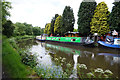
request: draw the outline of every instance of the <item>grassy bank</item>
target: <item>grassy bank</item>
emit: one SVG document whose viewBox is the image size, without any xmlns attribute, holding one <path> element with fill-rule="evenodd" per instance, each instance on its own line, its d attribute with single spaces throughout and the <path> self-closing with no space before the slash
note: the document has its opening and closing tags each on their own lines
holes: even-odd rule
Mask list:
<svg viewBox="0 0 120 80">
<path fill-rule="evenodd" d="M 26 65 L 24 65 L 21 61 L 21 57 L 18 52 L 16 48 L 18 48 L 14 46 L 16 45 L 12 45 L 9 41 L 11 39 L 9 39 L 4 36 L 3 35 L 2 42 L 3 40 L 2 45 L 2 62 L 3 66 L 2 64 L 3 68 L 3 71 L 5 75 L 5 77 L 3 74 L 3 77 L 14 78 L 26 78 L 30 73 L 31 75 L 31 72 Z"/>
</svg>

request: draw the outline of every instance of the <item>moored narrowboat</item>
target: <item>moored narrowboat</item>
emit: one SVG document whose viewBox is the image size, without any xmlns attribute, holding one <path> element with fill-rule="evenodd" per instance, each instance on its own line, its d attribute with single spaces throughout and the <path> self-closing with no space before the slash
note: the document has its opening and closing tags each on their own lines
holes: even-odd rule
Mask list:
<svg viewBox="0 0 120 80">
<path fill-rule="evenodd" d="M 47 34 L 43 34 L 39 36 L 36 36 L 36 40 L 42 41 L 42 42 L 46 41 L 46 37 L 49 36 Z"/>
</svg>

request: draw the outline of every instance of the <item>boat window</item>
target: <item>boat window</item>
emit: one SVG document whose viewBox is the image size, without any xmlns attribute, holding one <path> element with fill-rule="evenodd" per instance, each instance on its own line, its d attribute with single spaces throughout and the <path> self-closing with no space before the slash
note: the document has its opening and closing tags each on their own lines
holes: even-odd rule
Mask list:
<svg viewBox="0 0 120 80">
<path fill-rule="evenodd" d="M 59 39 L 60 41 L 60 38 Z"/>
<path fill-rule="evenodd" d="M 71 39 L 71 41 L 75 41 L 75 39 Z"/>
<path fill-rule="evenodd" d="M 72 40 L 75 41 L 75 39 Z"/>
</svg>

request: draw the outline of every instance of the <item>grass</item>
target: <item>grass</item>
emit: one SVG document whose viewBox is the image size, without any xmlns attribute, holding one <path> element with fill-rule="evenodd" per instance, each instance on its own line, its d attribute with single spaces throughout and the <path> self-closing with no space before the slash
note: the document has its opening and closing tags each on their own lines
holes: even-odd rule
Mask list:
<svg viewBox="0 0 120 80">
<path fill-rule="evenodd" d="M 3 63 L 2 67 L 3 65 L 3 70 L 7 75 L 9 78 L 27 78 L 25 77 L 31 73 L 27 68 L 27 66 L 26 66 L 21 62 L 21 58 L 16 49 L 12 47 L 12 46 L 9 42 L 8 40 L 10 39 L 8 39 L 4 36 L 3 35 L 3 39 L 2 42 L 3 40 L 2 45 L 2 65 Z"/>
</svg>

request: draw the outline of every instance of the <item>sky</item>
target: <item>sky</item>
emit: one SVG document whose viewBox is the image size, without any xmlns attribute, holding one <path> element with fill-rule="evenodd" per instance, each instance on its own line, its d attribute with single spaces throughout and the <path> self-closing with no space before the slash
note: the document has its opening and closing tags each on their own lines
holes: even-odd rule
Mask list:
<svg viewBox="0 0 120 80">
<path fill-rule="evenodd" d="M 55 14 L 63 15 L 62 14 L 65 7 L 66 6 L 70 6 L 73 10 L 74 15 L 75 19 L 75 23 L 74 28 L 76 29 L 78 28 L 77 21 L 78 17 L 77 16 L 80 5 L 80 2 L 81 4 L 82 0 L 6 0 L 8 1 L 12 3 L 13 4 L 11 4 L 13 8 L 10 11 L 11 15 L 10 20 L 14 23 L 19 22 L 23 23 L 25 22 L 29 24 L 32 24 L 34 26 L 38 26 L 42 28 L 45 28 L 45 24 L 48 23 L 50 23 L 52 18 L 56 15 Z M 106 3 L 109 9 L 107 9 L 111 12 L 113 6 L 112 2 L 113 4 L 114 0 L 94 0 L 98 3 L 97 4 L 103 1 Z"/>
</svg>

